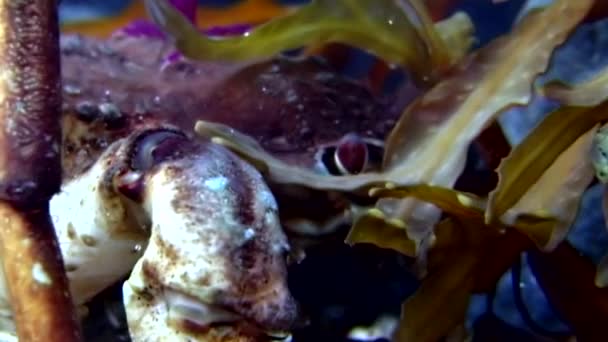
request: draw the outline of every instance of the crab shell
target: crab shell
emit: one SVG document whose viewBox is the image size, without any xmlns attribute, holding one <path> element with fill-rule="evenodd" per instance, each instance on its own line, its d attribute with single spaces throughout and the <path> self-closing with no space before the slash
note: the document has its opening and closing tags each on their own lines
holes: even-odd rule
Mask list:
<svg viewBox="0 0 608 342">
<path fill-rule="evenodd" d="M 339 75 L 321 59 L 315 57 L 295 59 L 281 57 L 257 63 L 242 63 L 196 62 L 185 60 L 168 62 L 165 56 L 173 54 L 172 45 L 159 39 L 117 35 L 107 41 L 100 41 L 74 36 L 62 36 L 62 57 L 66 122 L 64 126 L 69 133 L 65 142 L 68 155 L 65 166 L 69 177 L 86 169 L 110 141 L 139 125 L 155 122 L 169 122 L 187 132 L 191 132 L 197 119 L 225 124 L 256 139 L 265 149 L 288 163 L 327 172 L 319 156 L 324 149 L 335 145 L 346 135 L 355 134 L 379 147 L 400 114 L 400 110 L 388 105 L 393 102 L 375 96 L 364 85 Z M 270 185 L 281 206 L 281 220 L 288 229 L 314 234 L 332 229 L 343 220 L 349 204 L 340 198 L 298 189 L 287 189 Z M 314 212 L 300 204 L 309 197 L 319 204 Z M 83 128 L 89 134 L 82 134 Z"/>
<path fill-rule="evenodd" d="M 255 138 L 263 147 L 285 161 L 304 167 L 319 169 L 318 151 L 338 142 L 345 135 L 355 133 L 373 142 L 381 141 L 394 122 L 395 115 L 363 86 L 339 76 L 320 60 L 313 58 L 294 60 L 283 58 L 252 64 L 234 64 L 182 61 L 167 63 L 165 57 L 172 47 L 161 40 L 118 36 L 104 42 L 76 36 L 63 36 L 61 44 L 64 100 L 63 131 L 63 190 L 51 200 L 51 210 L 75 301 L 79 306 L 132 271 L 123 291 L 130 332 L 135 341 L 157 340 L 158 336 L 166 336 L 167 340 L 236 341 L 258 340 L 260 332 L 288 330 L 296 318 L 298 309 L 287 287 L 285 259 L 289 247 L 280 220 L 275 195 L 286 197 L 280 211 L 297 218 L 307 217 L 317 221 L 328 220 L 348 206 L 322 194 L 316 194 L 314 213 L 302 204 L 311 194 L 268 187 L 257 170 L 222 147 L 194 135 L 193 126 L 199 119 L 227 124 Z M 3 309 L 9 306 L 6 296 L 0 296 Z M 6 309 L 3 317 L 11 318 Z"/>
</svg>

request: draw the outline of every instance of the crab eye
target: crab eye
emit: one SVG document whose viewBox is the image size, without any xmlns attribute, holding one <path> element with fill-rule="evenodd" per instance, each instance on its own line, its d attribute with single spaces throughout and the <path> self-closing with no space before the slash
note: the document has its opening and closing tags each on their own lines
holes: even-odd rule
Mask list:
<svg viewBox="0 0 608 342">
<path fill-rule="evenodd" d="M 380 164 L 382 159 L 383 148 L 379 144 L 370 142 L 356 134 L 350 133 L 341 138 L 336 145 L 324 148 L 321 152 L 320 158 L 323 165 L 331 175 L 349 175 L 358 174 L 372 168 L 374 168 Z"/>
<path fill-rule="evenodd" d="M 348 134 L 339 141 L 334 152 L 334 161 L 341 174 L 357 174 L 365 170 L 368 163 L 369 155 L 367 145 L 357 134 Z"/>
</svg>

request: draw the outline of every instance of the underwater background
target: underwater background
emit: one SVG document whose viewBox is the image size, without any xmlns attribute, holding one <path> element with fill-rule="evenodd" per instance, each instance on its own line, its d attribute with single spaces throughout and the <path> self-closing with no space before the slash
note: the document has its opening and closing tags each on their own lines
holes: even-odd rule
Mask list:
<svg viewBox="0 0 608 342">
<path fill-rule="evenodd" d="M 346 341 L 350 331 L 350 340 L 385 340 L 380 334 L 354 334 L 351 329 L 356 326 L 369 326 L 382 317 L 387 317 L 388 322 L 398 316 L 401 302 L 416 290 L 417 282 L 406 270 L 405 260 L 395 253 L 365 246 L 351 247 L 343 244 L 313 247 L 305 261 L 290 270 L 290 280 L 294 294 L 303 304 L 310 317 L 311 326 L 294 333 L 294 341 Z M 493 293 L 475 296 L 470 305 L 468 325 L 476 327 L 476 341 L 541 341 L 564 340 L 569 334 L 569 329 L 553 310 L 530 270 L 528 256 L 523 254 L 520 263 L 504 274 Z M 556 53 L 548 73 L 536 81 L 541 85 L 545 80 L 556 79 L 572 82 L 587 78 L 608 64 L 608 21 L 603 21 L 582 25 Z M 461 10 L 467 12 L 475 24 L 477 46 L 482 46 L 495 37 L 508 31 L 528 6 L 549 1 L 532 1 L 514 0 L 497 2 L 490 0 L 464 0 L 460 1 L 444 1 L 446 13 Z M 587 190 L 575 226 L 567 238 L 578 251 L 597 263 L 608 250 L 608 237 L 602 215 L 601 204 L 602 191 L 599 184 Z M 120 302 L 103 299 L 91 303 L 91 316 L 86 327 L 88 340 L 128 340 L 123 322 Z M 127 8 L 132 2 L 120 0 L 61 0 L 60 17 L 62 23 L 99 19 L 111 20 Z M 501 123 L 506 136 L 512 144 L 517 144 L 555 105 L 543 99 L 535 99 L 528 107 L 511 109 L 502 116 Z M 353 56 L 343 71 L 355 75 L 365 71 L 370 65 L 370 56 L 360 53 Z M 239 1 L 199 1 L 203 8 L 231 6 Z M 474 173 L 477 164 L 476 151 L 471 150 L 468 171 Z M 108 289 L 108 298 L 115 298 L 118 288 Z M 285 4 L 300 4 L 308 1 L 279 1 Z M 395 83 L 403 80 L 395 75 Z"/>
</svg>

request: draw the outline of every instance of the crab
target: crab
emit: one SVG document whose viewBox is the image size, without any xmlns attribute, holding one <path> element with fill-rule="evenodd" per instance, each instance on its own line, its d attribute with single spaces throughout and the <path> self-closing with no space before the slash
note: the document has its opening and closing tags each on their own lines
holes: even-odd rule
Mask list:
<svg viewBox="0 0 608 342">
<path fill-rule="evenodd" d="M 75 305 L 82 307 L 101 291 L 128 276 L 122 288 L 129 329 L 133 341 L 159 340 L 250 341 L 285 336 L 299 316 L 299 308 L 286 283 L 287 257 L 294 252 L 295 236 L 316 236 L 332 232 L 349 219 L 348 203 L 337 197 L 296 188 L 275 187 L 267 183 L 259 171 L 230 150 L 194 133 L 195 121 L 203 120 L 225 124 L 249 135 L 282 161 L 322 173 L 352 174 L 374 169 L 380 162 L 383 141 L 398 116 L 385 101 L 371 93 L 365 85 L 341 76 L 318 57 L 295 58 L 279 57 L 256 63 L 197 62 L 183 59 L 169 63 L 164 58 L 172 45 L 163 39 L 117 35 L 106 41 L 74 35 L 61 36 L 61 56 L 63 91 L 62 126 L 62 190 L 50 199 L 50 210 Z M 6 340 L 16 339 L 9 296 L 4 286 L 0 292 L 0 308 Z M 312 199 L 320 204 L 313 209 L 303 203 Z"/>
<path fill-rule="evenodd" d="M 301 313 L 287 283 L 287 263 L 300 258 L 298 237 L 330 234 L 345 222 L 350 228 L 346 243 L 373 243 L 414 258 L 421 287 L 402 307 L 402 320 L 394 333 L 395 340 L 437 340 L 452 334 L 455 322 L 462 322 L 471 294 L 490 289 L 514 257 L 532 248 L 549 252 L 561 246 L 574 217 L 578 201 L 594 176 L 588 153 L 598 125 L 607 119 L 604 89 L 583 84 L 604 102 L 589 109 L 578 109 L 564 121 L 562 114 L 578 106 L 576 99 L 550 115 L 519 145 L 497 166 L 501 181 L 476 195 L 454 188 L 466 162 L 467 150 L 507 107 L 530 104 L 534 80 L 545 70 L 554 52 L 593 7 L 593 0 L 559 1 L 526 17 L 513 32 L 468 55 L 470 40 L 452 27 L 432 23 L 417 0 L 403 2 L 370 0 L 315 1 L 303 10 L 224 41 L 201 35 L 189 16 L 182 16 L 168 0 L 146 1 L 155 26 L 143 36 L 120 33 L 105 41 L 65 35 L 59 45 L 55 3 L 41 0 L 19 1 L 0 0 L 0 218 L 0 253 L 6 281 L 0 289 L 0 321 L 4 339 L 81 341 L 75 312 L 108 286 L 121 281 L 129 331 L 133 340 L 253 341 L 288 338 Z M 343 78 L 318 59 L 276 57 L 279 50 L 336 39 L 364 48 L 410 72 L 414 83 L 430 89 L 402 110 L 393 98 L 385 102 L 360 83 Z M 524 173 L 534 173 L 524 186 L 515 181 Z M 439 332 L 417 322 L 439 321 Z M 550 154 L 538 162 L 527 156 Z M 335 35 L 336 20 L 344 30 Z M 295 31 L 282 31 L 290 23 Z"/>
</svg>

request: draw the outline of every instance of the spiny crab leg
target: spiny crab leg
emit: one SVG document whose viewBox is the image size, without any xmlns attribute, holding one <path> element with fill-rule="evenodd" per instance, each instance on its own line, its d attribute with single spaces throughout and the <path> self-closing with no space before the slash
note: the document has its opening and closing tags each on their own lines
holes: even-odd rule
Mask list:
<svg viewBox="0 0 608 342">
<path fill-rule="evenodd" d="M 71 299 L 62 259 L 49 212 L 49 200 L 59 189 L 61 180 L 60 144 L 61 134 L 60 121 L 61 99 L 57 7 L 56 1 L 38 0 L 0 0 L 0 234 L 0 249 L 10 297 L 20 341 L 81 341 L 80 330 Z"/>
</svg>

